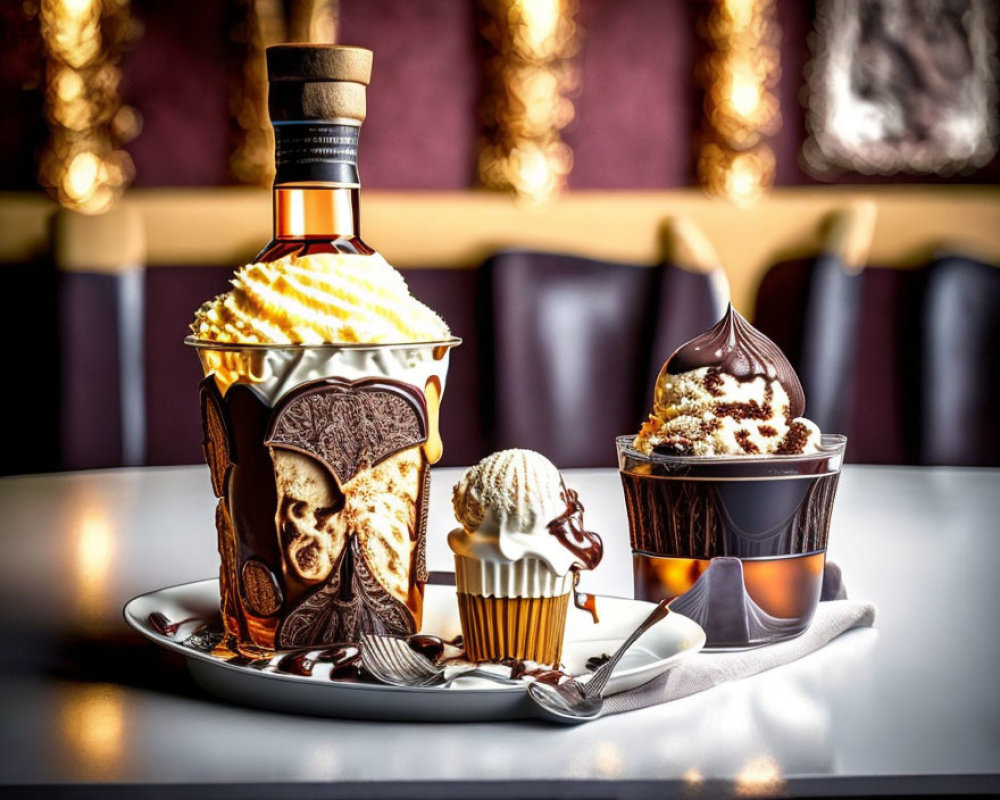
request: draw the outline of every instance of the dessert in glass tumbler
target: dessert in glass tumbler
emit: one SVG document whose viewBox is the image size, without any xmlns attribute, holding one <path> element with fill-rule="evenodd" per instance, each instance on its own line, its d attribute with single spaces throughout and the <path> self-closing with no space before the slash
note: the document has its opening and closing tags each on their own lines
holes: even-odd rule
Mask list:
<svg viewBox="0 0 1000 800">
<path fill-rule="evenodd" d="M 438 417 L 451 347 L 459 344 L 441 318 L 411 295 L 403 277 L 360 239 L 356 146 L 371 63 L 371 51 L 348 47 L 287 45 L 269 49 L 270 112 L 276 128 L 275 237 L 254 262 L 238 270 L 230 291 L 200 306 L 186 342 L 197 349 L 205 376 L 200 386 L 204 447 L 218 501 L 216 515 L 221 560 L 220 589 L 226 648 L 252 658 L 271 651 L 358 641 L 362 633 L 413 634 L 420 628 L 426 575 L 425 534 L 430 465 L 442 456 Z"/>
<path fill-rule="evenodd" d="M 801 384 L 786 357 L 772 341 L 755 329 L 731 307 L 714 328 L 681 346 L 668 358 L 657 379 L 652 412 L 636 436 L 619 436 L 617 444 L 632 546 L 636 598 L 656 601 L 675 596 L 670 608 L 693 618 L 706 629 L 709 647 L 749 647 L 798 635 L 806 629 L 819 601 L 831 513 L 846 441 L 844 436 L 822 435 L 815 423 L 804 417 L 805 399 Z"/>
<path fill-rule="evenodd" d="M 583 528 L 582 507 L 575 491 L 566 487 L 556 467 L 541 454 L 529 450 L 513 449 L 494 453 L 468 470 L 453 491 L 453 507 L 461 527 L 450 532 L 448 542 L 455 555 L 457 591 L 466 658 L 473 661 L 529 660 L 548 665 L 559 665 L 569 599 L 580 569 L 595 569 L 604 553 L 600 536 Z"/>
</svg>

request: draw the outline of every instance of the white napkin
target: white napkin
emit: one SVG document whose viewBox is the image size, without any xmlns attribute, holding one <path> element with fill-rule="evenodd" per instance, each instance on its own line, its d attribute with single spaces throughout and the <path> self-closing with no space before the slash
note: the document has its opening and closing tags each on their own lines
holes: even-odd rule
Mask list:
<svg viewBox="0 0 1000 800">
<path fill-rule="evenodd" d="M 873 626 L 876 616 L 876 608 L 872 603 L 842 599 L 820 603 L 808 630 L 797 638 L 755 649 L 735 652 L 701 652 L 683 661 L 675 667 L 647 684 L 606 698 L 604 713 L 611 714 L 634 710 L 684 697 L 713 687 L 724 682 L 746 677 L 796 660 L 822 647 L 842 633 L 852 628 Z"/>
</svg>

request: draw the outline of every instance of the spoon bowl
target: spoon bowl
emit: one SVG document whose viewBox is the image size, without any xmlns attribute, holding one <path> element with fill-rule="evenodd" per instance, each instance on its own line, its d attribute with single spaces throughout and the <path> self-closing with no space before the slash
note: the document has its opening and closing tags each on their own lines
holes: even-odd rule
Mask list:
<svg viewBox="0 0 1000 800">
<path fill-rule="evenodd" d="M 603 692 L 613 671 L 630 647 L 650 628 L 669 614 L 668 602 L 665 598 L 658 603 L 647 617 L 624 641 L 611 657 L 593 673 L 589 681 L 583 684 L 574 679 L 554 686 L 537 682 L 528 686 L 528 694 L 549 719 L 566 724 L 576 724 L 595 719 L 603 712 Z"/>
<path fill-rule="evenodd" d="M 579 724 L 598 718 L 603 711 L 603 698 L 598 694 L 588 698 L 574 680 L 556 686 L 538 682 L 531 683 L 527 689 L 528 694 L 547 720 L 569 725 Z"/>
</svg>

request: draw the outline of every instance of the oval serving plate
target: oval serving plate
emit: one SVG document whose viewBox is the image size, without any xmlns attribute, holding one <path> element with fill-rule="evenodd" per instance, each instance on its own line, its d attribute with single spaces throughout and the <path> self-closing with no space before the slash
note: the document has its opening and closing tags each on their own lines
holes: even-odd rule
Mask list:
<svg viewBox="0 0 1000 800">
<path fill-rule="evenodd" d="M 200 624 L 212 619 L 220 629 L 218 581 L 210 579 L 154 591 L 132 599 L 124 608 L 125 621 L 139 633 L 159 645 L 183 655 L 196 682 L 211 693 L 228 700 L 252 706 L 293 713 L 374 720 L 471 721 L 533 718 L 537 715 L 523 685 L 506 686 L 473 679 L 460 679 L 448 687 L 397 687 L 332 680 L 318 668 L 313 676 L 300 676 L 237 665 L 195 647 L 190 638 Z M 587 676 L 587 661 L 613 652 L 650 612 L 653 603 L 599 595 L 596 603 L 600 621 L 594 624 L 590 614 L 570 606 L 563 651 L 564 667 L 573 676 Z M 706 637 L 701 627 L 687 617 L 672 613 L 644 634 L 618 665 L 606 688 L 605 695 L 626 691 L 653 679 L 703 647 Z M 454 587 L 426 585 L 423 631 L 450 640 L 461 633 Z M 169 620 L 185 621 L 173 636 L 160 634 L 149 621 L 157 613 Z"/>
</svg>

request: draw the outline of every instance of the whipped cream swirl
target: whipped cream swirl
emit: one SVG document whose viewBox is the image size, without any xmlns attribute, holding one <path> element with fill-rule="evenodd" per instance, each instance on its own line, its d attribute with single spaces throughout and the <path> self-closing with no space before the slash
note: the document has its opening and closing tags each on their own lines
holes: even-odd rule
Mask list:
<svg viewBox="0 0 1000 800">
<path fill-rule="evenodd" d="M 403 277 L 378 254 L 366 255 L 326 253 L 299 257 L 289 256 L 273 262 L 249 264 L 236 272 L 230 291 L 204 304 L 197 312 L 191 329 L 198 340 L 248 344 L 390 343 L 440 341 L 450 338 L 449 329 L 439 316 L 412 296 Z"/>
</svg>

